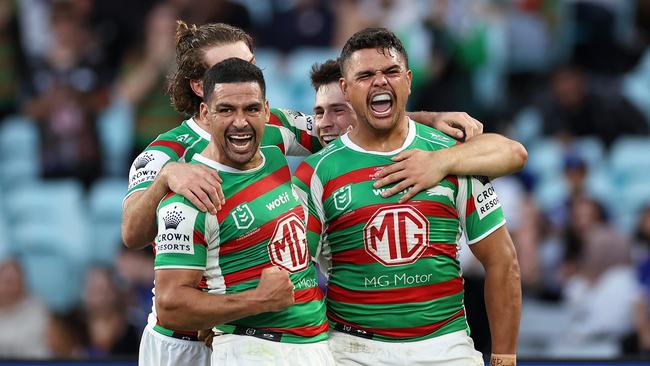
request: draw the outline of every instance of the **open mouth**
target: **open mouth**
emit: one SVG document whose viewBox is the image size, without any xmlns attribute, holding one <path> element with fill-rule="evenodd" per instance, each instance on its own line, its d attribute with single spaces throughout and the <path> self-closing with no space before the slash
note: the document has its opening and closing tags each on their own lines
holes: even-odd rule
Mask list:
<svg viewBox="0 0 650 366">
<path fill-rule="evenodd" d="M 324 142 L 329 143 L 339 137 L 337 136 L 339 135 L 322 135 L 321 138 Z"/>
<path fill-rule="evenodd" d="M 254 133 L 241 133 L 237 134 L 226 134 L 226 140 L 229 144 L 231 148 L 234 152 L 240 153 L 244 153 L 248 151 L 253 147 L 254 141 Z"/>
<path fill-rule="evenodd" d="M 370 109 L 373 115 L 378 118 L 382 118 L 386 117 L 390 115 L 392 111 L 393 101 L 392 95 L 387 92 L 377 94 L 373 95 L 370 100 Z"/>
</svg>

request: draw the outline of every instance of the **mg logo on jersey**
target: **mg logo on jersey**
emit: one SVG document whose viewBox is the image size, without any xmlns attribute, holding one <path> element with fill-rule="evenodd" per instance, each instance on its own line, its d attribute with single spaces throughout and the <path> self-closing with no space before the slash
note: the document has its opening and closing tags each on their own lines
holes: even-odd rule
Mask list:
<svg viewBox="0 0 650 366">
<path fill-rule="evenodd" d="M 367 253 L 385 266 L 400 265 L 411 263 L 418 259 L 426 247 L 428 241 L 429 223 L 426 217 L 412 205 L 396 205 L 381 208 L 375 212 L 364 228 L 364 245 Z"/>
<path fill-rule="evenodd" d="M 236 207 L 231 213 L 236 225 L 237 229 L 247 229 L 253 224 L 254 220 L 254 216 L 247 203 L 243 203 Z"/>
<path fill-rule="evenodd" d="M 352 199 L 351 188 L 350 184 L 340 188 L 333 193 L 333 197 L 334 203 L 336 209 L 341 211 L 345 209 L 350 205 Z"/>
<path fill-rule="evenodd" d="M 290 272 L 297 272 L 306 268 L 310 259 L 306 239 L 306 231 L 303 221 L 294 212 L 278 220 L 269 243 L 268 249 L 271 262 L 275 265 L 285 269 Z"/>
</svg>

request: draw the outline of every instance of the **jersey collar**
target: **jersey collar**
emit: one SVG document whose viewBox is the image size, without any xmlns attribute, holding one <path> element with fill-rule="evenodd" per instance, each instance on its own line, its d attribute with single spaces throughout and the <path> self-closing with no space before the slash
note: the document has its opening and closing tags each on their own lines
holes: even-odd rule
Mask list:
<svg viewBox="0 0 650 366">
<path fill-rule="evenodd" d="M 196 133 L 202 138 L 208 141 L 211 141 L 211 137 L 209 133 L 197 124 L 193 117 L 185 121 L 186 122 L 190 129 L 194 131 Z"/>
<path fill-rule="evenodd" d="M 374 151 L 370 151 L 363 148 L 354 143 L 349 137 L 349 132 L 341 136 L 341 140 L 344 145 L 352 150 L 364 153 L 372 154 L 376 155 L 389 156 L 395 155 L 401 152 L 411 145 L 415 138 L 416 134 L 416 127 L 414 121 L 408 118 L 408 127 L 409 129 L 405 140 L 402 146 L 395 150 L 387 152 Z"/>
<path fill-rule="evenodd" d="M 218 171 L 237 174 L 246 173 L 250 173 L 255 172 L 261 169 L 265 166 L 266 159 L 265 154 L 260 151 L 262 157 L 262 161 L 260 165 L 254 168 L 246 170 L 240 170 L 223 164 L 210 159 L 200 154 L 194 154 L 192 159 Z"/>
</svg>

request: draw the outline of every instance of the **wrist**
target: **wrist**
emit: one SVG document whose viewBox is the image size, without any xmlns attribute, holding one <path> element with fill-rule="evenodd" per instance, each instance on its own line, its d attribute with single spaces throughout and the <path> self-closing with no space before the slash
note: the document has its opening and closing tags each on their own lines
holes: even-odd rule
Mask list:
<svg viewBox="0 0 650 366">
<path fill-rule="evenodd" d="M 496 354 L 494 352 L 491 356 L 489 365 L 492 366 L 516 366 L 516 354 Z"/>
<path fill-rule="evenodd" d="M 441 149 L 443 150 L 438 150 L 430 152 L 431 156 L 433 157 L 435 162 L 441 166 L 441 170 L 447 175 L 457 175 L 455 170 L 454 170 L 458 162 L 456 158 L 457 154 L 451 153 L 449 149 Z"/>
</svg>

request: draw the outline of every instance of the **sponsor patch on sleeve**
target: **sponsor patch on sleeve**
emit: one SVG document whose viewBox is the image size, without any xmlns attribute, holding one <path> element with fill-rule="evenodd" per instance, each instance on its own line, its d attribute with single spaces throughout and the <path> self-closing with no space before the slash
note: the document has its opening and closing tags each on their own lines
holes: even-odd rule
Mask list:
<svg viewBox="0 0 650 366">
<path fill-rule="evenodd" d="M 484 176 L 475 176 L 471 178 L 472 186 L 472 193 L 477 214 L 481 220 L 500 207 L 500 202 L 492 185 L 488 178 Z"/>
<path fill-rule="evenodd" d="M 314 120 L 313 116 L 304 114 L 296 111 L 284 109 L 278 109 L 283 113 L 287 119 L 289 124 L 301 130 L 306 131 L 311 135 L 314 135 Z"/>
<path fill-rule="evenodd" d="M 129 182 L 128 189 L 130 190 L 142 183 L 146 182 L 150 182 L 154 180 L 166 162 L 170 159 L 168 155 L 158 150 L 146 150 L 139 155 L 134 161 L 131 166 L 129 174 Z"/>
<path fill-rule="evenodd" d="M 188 254 L 194 254 L 193 236 L 194 232 L 194 226 L 198 211 L 182 203 L 171 203 L 160 209 L 158 213 L 158 233 L 155 240 L 156 255 L 167 253 Z"/>
</svg>

